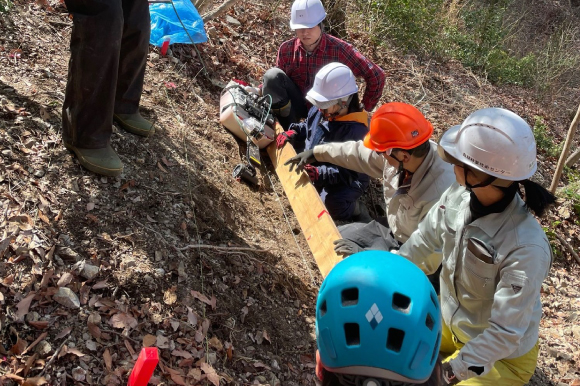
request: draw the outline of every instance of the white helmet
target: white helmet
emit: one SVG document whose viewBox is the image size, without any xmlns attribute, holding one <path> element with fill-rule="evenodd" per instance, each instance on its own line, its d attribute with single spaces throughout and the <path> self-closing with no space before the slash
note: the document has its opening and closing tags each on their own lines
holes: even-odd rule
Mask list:
<svg viewBox="0 0 580 386">
<path fill-rule="evenodd" d="M 533 175 L 537 169 L 536 152 L 536 144 L 533 133 L 529 125 L 518 115 L 508 110 L 500 108 L 486 108 L 476 111 L 468 116 L 460 126 L 455 126 L 446 131 L 441 138 L 439 145 L 447 154 L 438 153 L 448 162 L 455 163 L 448 155 L 476 170 L 497 178 L 501 180 L 514 181 L 519 181 L 527 179 Z"/>
<path fill-rule="evenodd" d="M 295 0 L 292 6 L 291 13 L 290 26 L 291 30 L 312 28 L 321 23 L 326 18 L 326 13 L 320 0 Z"/>
<path fill-rule="evenodd" d="M 319 70 L 316 74 L 313 87 L 307 92 L 306 99 L 313 105 L 321 109 L 326 109 L 342 101 L 346 101 L 350 95 L 357 93 L 358 89 L 354 75 L 349 67 L 341 63 L 334 62 L 326 65 Z"/>
</svg>

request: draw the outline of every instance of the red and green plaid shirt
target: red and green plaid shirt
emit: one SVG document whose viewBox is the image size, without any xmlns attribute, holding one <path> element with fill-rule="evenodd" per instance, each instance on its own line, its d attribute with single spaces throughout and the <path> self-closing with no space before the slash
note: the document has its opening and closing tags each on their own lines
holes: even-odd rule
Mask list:
<svg viewBox="0 0 580 386">
<path fill-rule="evenodd" d="M 361 77 L 365 79 L 366 87 L 362 102 L 367 111 L 371 111 L 379 101 L 385 84 L 385 74 L 381 68 L 366 58 L 350 44 L 336 37 L 323 33 L 319 44 L 312 53 L 308 54 L 298 38 L 294 38 L 283 43 L 278 50 L 276 66 L 285 72 L 297 85 L 305 96 L 313 84 L 316 73 L 324 66 L 332 62 L 339 62 L 348 66 L 356 77 Z"/>
</svg>

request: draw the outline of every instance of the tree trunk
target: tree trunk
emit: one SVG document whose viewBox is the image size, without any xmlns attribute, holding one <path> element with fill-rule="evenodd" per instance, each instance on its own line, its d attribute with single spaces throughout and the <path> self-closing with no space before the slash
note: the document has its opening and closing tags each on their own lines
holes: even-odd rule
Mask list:
<svg viewBox="0 0 580 386">
<path fill-rule="evenodd" d="M 347 37 L 346 22 L 346 10 L 347 4 L 346 0 L 325 0 L 324 3 L 327 14 L 326 20 L 326 24 L 330 30 L 328 32 L 332 35 L 344 39 Z"/>
<path fill-rule="evenodd" d="M 195 6 L 197 10 L 200 15 L 204 13 L 211 4 L 211 0 L 195 0 L 194 2 L 194 6 Z"/>
<path fill-rule="evenodd" d="M 224 3 L 217 8 L 205 14 L 204 14 L 202 18 L 204 22 L 206 22 L 224 13 L 236 3 L 240 0 L 226 0 Z"/>
<path fill-rule="evenodd" d="M 550 188 L 550 192 L 554 194 L 556 190 L 558 183 L 562 173 L 567 154 L 568 154 L 576 129 L 580 120 L 580 104 L 577 111 L 577 112 L 570 126 L 565 142 L 564 147 L 560 156 L 553 179 Z"/>
</svg>

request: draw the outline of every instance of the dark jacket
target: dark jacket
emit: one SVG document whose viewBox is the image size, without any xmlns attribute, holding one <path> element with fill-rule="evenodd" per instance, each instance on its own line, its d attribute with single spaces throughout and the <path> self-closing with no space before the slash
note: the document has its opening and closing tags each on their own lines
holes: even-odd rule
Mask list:
<svg viewBox="0 0 580 386">
<path fill-rule="evenodd" d="M 328 121 L 324 120 L 322 114 L 316 107 L 312 107 L 309 111 L 306 121 L 291 125 L 289 129 L 298 132 L 293 139 L 294 148 L 297 152 L 301 152 L 305 150 L 309 150 L 320 144 L 362 140 L 368 132 L 368 114 L 365 112 L 358 112 L 345 115 L 334 120 Z M 319 178 L 315 185 L 318 189 L 323 188 L 332 188 L 351 187 L 363 190 L 368 186 L 370 178 L 368 175 L 354 171 L 328 163 L 315 162 L 313 165 L 317 167 L 319 174 Z"/>
</svg>

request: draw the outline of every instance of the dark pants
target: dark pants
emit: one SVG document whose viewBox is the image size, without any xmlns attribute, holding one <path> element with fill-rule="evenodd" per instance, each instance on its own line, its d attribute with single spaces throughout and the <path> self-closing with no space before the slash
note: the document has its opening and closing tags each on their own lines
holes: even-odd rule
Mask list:
<svg viewBox="0 0 580 386">
<path fill-rule="evenodd" d="M 363 193 L 362 189 L 358 189 L 351 187 L 345 187 L 341 189 L 327 189 L 325 188 L 320 191 L 320 196 L 333 220 L 347 220 L 351 218 L 354 210 L 357 199 L 361 197 Z"/>
<path fill-rule="evenodd" d="M 73 26 L 70 45 L 71 54 L 66 92 L 63 108 L 63 137 L 64 141 L 77 147 L 95 149 L 103 148 L 108 145 L 112 131 L 113 113 L 130 114 L 137 112 L 141 96 L 147 59 L 150 30 L 149 8 L 147 0 L 65 0 L 68 10 L 73 16 Z"/>
<path fill-rule="evenodd" d="M 307 117 L 308 111 L 305 98 L 298 86 L 287 76 L 285 72 L 278 68 L 274 67 L 266 71 L 263 78 L 263 82 L 262 91 L 263 95 L 272 95 L 272 110 L 279 120 L 284 129 L 288 129 L 289 125 L 297 122 L 301 119 Z M 281 116 L 278 110 L 288 104 L 291 101 L 291 108 L 288 116 Z"/>
</svg>

